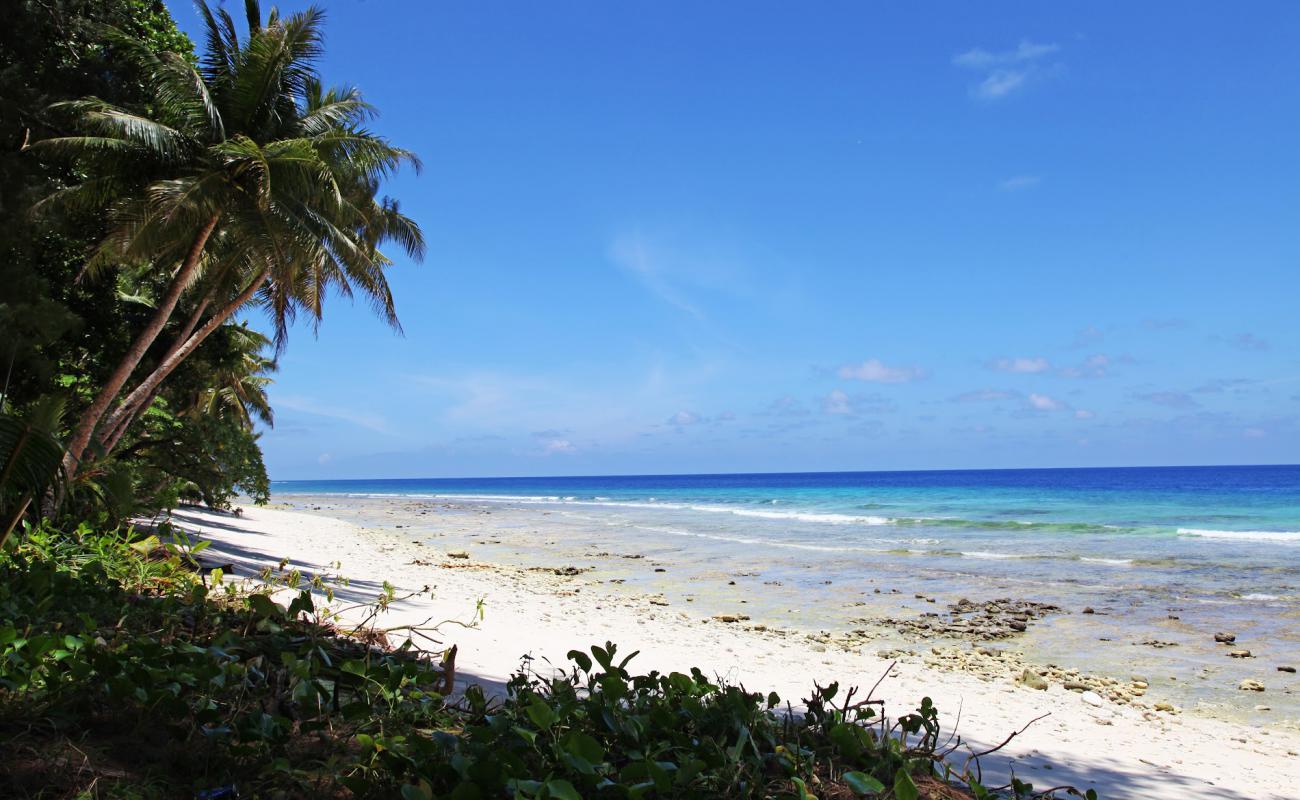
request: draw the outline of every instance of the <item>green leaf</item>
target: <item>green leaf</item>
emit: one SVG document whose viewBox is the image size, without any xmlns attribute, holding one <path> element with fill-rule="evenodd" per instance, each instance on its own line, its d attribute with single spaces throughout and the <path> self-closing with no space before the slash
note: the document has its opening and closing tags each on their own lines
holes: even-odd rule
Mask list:
<svg viewBox="0 0 1300 800">
<path fill-rule="evenodd" d="M 886 789 L 885 785 L 869 775 L 861 772 L 854 771 L 845 773 L 842 777 L 844 781 L 855 794 L 862 795 L 883 793 Z"/>
<path fill-rule="evenodd" d="M 269 618 L 279 616 L 282 612 L 281 608 L 265 594 L 252 594 L 247 598 L 247 602 L 250 609 L 256 615 L 261 618 Z"/>
<path fill-rule="evenodd" d="M 581 651 L 576 650 L 572 650 L 567 653 L 567 658 L 576 662 L 580 669 L 584 672 L 590 672 L 593 665 L 591 658 Z"/>
<path fill-rule="evenodd" d="M 896 800 L 919 800 L 919 792 L 906 768 L 907 767 L 900 767 L 895 776 L 893 789 Z"/>
<path fill-rule="evenodd" d="M 432 800 L 432 792 L 423 787 L 412 784 L 406 784 L 402 786 L 401 793 L 403 800 Z"/>
<path fill-rule="evenodd" d="M 526 710 L 528 717 L 535 725 L 543 730 L 548 730 L 558 719 L 558 717 L 552 708 L 543 700 L 539 697 L 534 697 Z"/>
<path fill-rule="evenodd" d="M 566 751 L 592 764 L 597 764 L 603 761 L 605 753 L 603 748 L 596 739 L 584 733 L 574 732 L 565 737 L 562 744 Z"/>
<path fill-rule="evenodd" d="M 581 796 L 572 784 L 566 780 L 560 779 L 555 779 L 546 782 L 545 787 L 550 797 L 560 800 L 582 800 Z"/>
</svg>

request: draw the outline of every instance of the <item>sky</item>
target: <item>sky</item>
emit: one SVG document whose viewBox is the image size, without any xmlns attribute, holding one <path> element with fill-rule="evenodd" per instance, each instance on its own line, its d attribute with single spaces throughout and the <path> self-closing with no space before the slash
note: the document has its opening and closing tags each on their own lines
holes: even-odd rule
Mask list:
<svg viewBox="0 0 1300 800">
<path fill-rule="evenodd" d="M 325 81 L 356 86 L 381 110 L 374 129 L 421 156 L 425 167 L 384 187 L 423 226 L 430 248 L 422 265 L 397 257 L 390 276 L 405 334 L 399 336 L 359 303 L 332 298 L 320 330 L 294 329 L 271 394 L 277 421 L 261 438 L 272 479 L 679 473 L 1264 463 L 1300 462 L 1300 3 L 1224 3 L 496 2 L 328 0 Z M 170 0 L 179 24 L 201 43 L 193 9 Z"/>
</svg>

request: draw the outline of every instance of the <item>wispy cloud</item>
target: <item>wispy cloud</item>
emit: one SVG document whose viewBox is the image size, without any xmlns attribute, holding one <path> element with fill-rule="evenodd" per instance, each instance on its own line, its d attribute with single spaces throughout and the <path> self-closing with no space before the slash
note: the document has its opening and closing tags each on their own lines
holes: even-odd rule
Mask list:
<svg viewBox="0 0 1300 800">
<path fill-rule="evenodd" d="M 911 366 L 888 366 L 878 359 L 872 358 L 859 363 L 843 365 L 836 371 L 840 379 L 892 384 L 908 383 L 925 377 L 925 371 L 919 367 Z"/>
<path fill-rule="evenodd" d="M 1048 75 L 1054 67 L 1048 63 L 1061 49 L 1059 45 L 1052 43 L 1037 43 L 1023 39 L 1015 48 L 1004 51 L 992 51 L 981 48 L 975 48 L 955 55 L 952 60 L 953 65 L 981 74 L 980 80 L 969 88 L 973 97 L 984 100 L 998 100 L 1019 91 L 1031 83 Z"/>
<path fill-rule="evenodd" d="M 1226 343 L 1235 348 L 1243 351 L 1252 352 L 1263 352 L 1271 349 L 1271 343 L 1266 340 L 1252 333 L 1246 332 L 1225 338 Z"/>
<path fill-rule="evenodd" d="M 321 403 L 309 397 L 275 395 L 274 404 L 277 410 L 286 409 L 325 418 L 338 420 L 380 433 L 389 433 L 386 420 L 380 415 L 348 408 Z"/>
<path fill-rule="evenodd" d="M 1194 394 L 1218 394 L 1226 392 L 1235 392 L 1256 382 L 1246 379 L 1210 379 L 1190 391 Z"/>
<path fill-rule="evenodd" d="M 698 414 L 687 410 L 681 410 L 674 414 L 667 420 L 667 424 L 678 427 L 685 427 L 697 424 L 703 421 L 702 417 Z"/>
<path fill-rule="evenodd" d="M 1035 188 L 1041 184 L 1041 177 L 1036 175 L 1016 175 L 1001 181 L 997 187 L 1004 192 L 1012 192 L 1023 191 Z"/>
<path fill-rule="evenodd" d="M 898 408 L 887 398 L 878 394 L 850 394 L 840 389 L 835 389 L 826 395 L 822 400 L 822 411 L 826 414 L 838 416 L 856 416 L 864 414 L 882 414 L 894 412 Z"/>
<path fill-rule="evenodd" d="M 1078 331 L 1070 345 L 1071 348 L 1081 348 L 1090 346 L 1102 340 L 1105 336 L 1105 332 L 1092 324 Z"/>
<path fill-rule="evenodd" d="M 1153 404 L 1176 409 L 1187 409 L 1199 407 L 1199 403 L 1187 393 L 1178 391 L 1156 391 L 1136 395 L 1137 398 Z"/>
<path fill-rule="evenodd" d="M 703 312 L 678 288 L 669 280 L 664 266 L 660 259 L 653 255 L 642 237 L 634 235 L 624 235 L 616 238 L 609 248 L 609 257 L 619 268 L 635 279 L 653 294 L 665 302 L 699 319 L 704 317 Z"/>
<path fill-rule="evenodd" d="M 835 415 L 847 415 L 853 413 L 852 405 L 848 394 L 841 390 L 837 389 L 829 393 L 823 400 L 822 407 L 824 413 Z"/>
<path fill-rule="evenodd" d="M 1149 330 L 1168 330 L 1179 329 L 1187 327 L 1189 323 L 1185 320 L 1180 318 L 1167 318 L 1163 319 L 1153 318 L 1149 318 L 1142 321 L 1142 326 Z"/>
<path fill-rule="evenodd" d="M 1088 356 L 1081 364 L 1061 368 L 1058 373 L 1067 378 L 1097 378 L 1106 376 L 1112 364 L 1118 362 L 1132 362 L 1131 358 L 1124 356 L 1113 358 L 1106 354 L 1099 353 Z"/>
<path fill-rule="evenodd" d="M 1044 357 L 1010 357 L 994 359 L 986 365 L 991 369 L 1003 372 L 1033 374 L 1045 372 L 1051 369 L 1051 363 Z"/>
<path fill-rule="evenodd" d="M 1026 39 L 1021 41 L 1016 48 L 1006 51 L 994 52 L 979 48 L 974 48 L 954 56 L 953 63 L 957 66 L 974 69 L 988 69 L 1034 61 L 1056 53 L 1060 50 L 1059 45 L 1048 43 L 1041 44 L 1032 42 Z"/>
<path fill-rule="evenodd" d="M 989 389 L 982 389 L 980 390 L 973 390 L 959 394 L 951 398 L 951 402 L 962 403 L 972 403 L 998 401 L 1012 399 L 1018 397 L 1018 393 L 1009 391 Z"/>
<path fill-rule="evenodd" d="M 791 395 L 785 395 L 773 401 L 763 413 L 773 416 L 786 417 L 800 417 L 807 416 L 810 412 L 798 399 Z"/>
</svg>

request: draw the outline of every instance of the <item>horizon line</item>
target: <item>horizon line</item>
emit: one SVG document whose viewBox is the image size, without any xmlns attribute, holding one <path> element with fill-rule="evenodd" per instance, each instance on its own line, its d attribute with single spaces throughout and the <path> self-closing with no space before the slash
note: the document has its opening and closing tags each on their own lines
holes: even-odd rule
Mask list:
<svg viewBox="0 0 1300 800">
<path fill-rule="evenodd" d="M 543 475 L 481 475 L 477 476 L 338 478 L 295 478 L 271 479 L 270 484 L 294 482 L 402 481 L 442 481 L 615 478 L 668 478 L 813 475 L 913 474 L 928 473 L 1059 471 L 1186 469 L 1245 468 L 1300 468 L 1300 463 L 1239 463 L 1233 464 L 1148 465 L 1052 467 L 941 468 L 933 469 L 804 470 L 786 471 L 650 473 L 626 473 Z"/>
</svg>

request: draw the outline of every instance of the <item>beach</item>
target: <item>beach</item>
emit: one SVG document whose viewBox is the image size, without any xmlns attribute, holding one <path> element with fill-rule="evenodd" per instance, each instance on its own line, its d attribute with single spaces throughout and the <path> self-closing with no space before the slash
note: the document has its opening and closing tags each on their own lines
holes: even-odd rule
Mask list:
<svg viewBox="0 0 1300 800">
<path fill-rule="evenodd" d="M 697 569 L 679 570 L 668 551 L 626 540 L 622 549 L 591 541 L 561 541 L 568 522 L 545 509 L 433 500 L 296 495 L 276 508 L 244 506 L 240 515 L 184 508 L 174 512 L 173 522 L 213 542 L 204 560 L 232 565 L 236 577 L 249 578 L 284 561 L 307 574 L 348 577 L 348 585 L 335 588 L 337 605 L 371 601 L 389 581 L 401 596 L 430 586 L 430 594 L 395 602 L 380 624 L 389 627 L 444 621 L 474 622 L 480 601 L 483 617 L 469 628 L 444 623 L 439 637 L 458 648 L 458 684 L 476 682 L 498 692 L 526 655 L 535 671 L 564 665 L 568 650 L 613 641 L 622 652 L 640 651 L 630 666 L 643 671 L 700 669 L 756 691 L 775 691 L 796 705 L 816 681 L 873 690 L 893 716 L 911 711 L 926 695 L 933 699 L 948 730 L 954 727 L 972 752 L 988 749 L 1019 731 L 999 752 L 982 760 L 986 783 L 996 784 L 1011 772 L 1040 788 L 1061 785 L 1095 787 L 1104 798 L 1282 798 L 1294 796 L 1300 777 L 1300 738 L 1295 719 L 1271 708 L 1296 687 L 1294 674 L 1278 673 L 1250 701 L 1269 710 L 1246 715 L 1207 713 L 1167 700 L 1150 655 L 1135 660 L 1125 674 L 1092 673 L 1064 663 L 1053 666 L 1017 649 L 1015 625 L 1004 639 L 980 642 L 863 627 L 860 637 L 817 625 L 818 616 L 787 606 L 784 624 L 768 622 L 791 595 L 724 560 L 705 578 Z M 1032 598 L 1009 598 L 989 614 L 985 597 L 970 597 L 980 619 L 1035 624 L 1053 613 L 1021 605 Z M 968 617 L 956 600 L 912 592 L 909 601 L 953 618 Z M 880 584 L 855 590 L 869 596 L 903 594 Z M 1024 674 L 1028 668 L 1047 686 L 1040 690 Z"/>
</svg>

